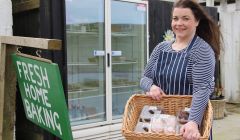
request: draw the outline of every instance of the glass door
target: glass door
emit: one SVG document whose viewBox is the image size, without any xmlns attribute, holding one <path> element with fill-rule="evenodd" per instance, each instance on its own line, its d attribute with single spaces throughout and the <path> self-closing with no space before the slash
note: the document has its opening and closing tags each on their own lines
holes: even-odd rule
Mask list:
<svg viewBox="0 0 240 140">
<path fill-rule="evenodd" d="M 144 68 L 144 64 L 146 63 L 147 47 L 147 8 L 146 4 L 141 4 L 130 2 L 125 1 L 121 1 L 111 0 L 111 35 L 112 65 L 112 111 L 113 119 L 117 119 L 122 118 L 122 116 L 126 102 L 132 94 L 142 92 L 139 86 L 140 78 Z"/>
<path fill-rule="evenodd" d="M 105 75 L 105 40 L 104 17 L 104 0 L 66 0 L 66 27 L 67 49 L 67 58 L 68 80 L 68 98 L 69 114 L 72 126 L 92 123 L 101 122 L 106 120 L 106 95 L 105 82 L 106 84 Z"/>
</svg>

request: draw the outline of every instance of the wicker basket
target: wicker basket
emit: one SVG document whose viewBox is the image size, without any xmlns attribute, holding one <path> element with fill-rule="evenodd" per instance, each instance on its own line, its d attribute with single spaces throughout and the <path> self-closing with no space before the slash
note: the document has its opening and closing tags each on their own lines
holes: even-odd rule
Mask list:
<svg viewBox="0 0 240 140">
<path fill-rule="evenodd" d="M 154 100 L 151 98 L 144 95 L 136 94 L 135 93 L 128 101 L 125 107 L 124 115 L 123 118 L 122 133 L 124 137 L 128 140 L 183 140 L 182 136 L 178 135 L 169 135 L 160 133 L 142 132 L 134 132 L 135 127 L 138 121 L 139 116 L 142 109 L 144 105 L 153 105 L 162 106 L 166 112 L 167 113 L 173 115 L 175 115 L 178 110 L 185 107 L 190 107 L 191 102 L 192 98 L 191 96 L 166 96 L 161 99 L 161 101 Z M 202 123 L 202 127 L 200 131 L 201 132 L 201 136 L 200 140 L 208 140 L 210 134 L 210 130 L 212 123 L 212 107 L 210 101 L 209 102 L 207 108 L 205 112 L 204 117 Z"/>
<path fill-rule="evenodd" d="M 223 119 L 224 117 L 224 113 L 226 100 L 224 99 L 222 100 L 211 100 L 211 102 L 213 109 L 213 119 L 217 120 L 218 119 Z"/>
</svg>

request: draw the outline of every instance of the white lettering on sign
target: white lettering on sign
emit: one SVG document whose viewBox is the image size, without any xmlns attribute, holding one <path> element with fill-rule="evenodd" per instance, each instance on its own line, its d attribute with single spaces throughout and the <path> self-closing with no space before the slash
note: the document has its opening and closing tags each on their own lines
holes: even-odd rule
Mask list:
<svg viewBox="0 0 240 140">
<path fill-rule="evenodd" d="M 57 112 L 52 112 L 52 110 L 50 110 L 44 107 L 40 106 L 37 105 L 33 103 L 26 99 L 24 99 L 24 103 L 26 108 L 25 108 L 27 113 L 27 117 L 31 119 L 36 119 L 40 125 L 41 124 L 42 124 L 55 131 L 56 130 L 58 131 L 61 136 L 62 134 L 62 132 L 60 123 L 58 122 L 59 118 L 59 116 Z"/>
<path fill-rule="evenodd" d="M 43 67 L 40 66 L 35 64 L 18 61 L 16 61 L 18 72 L 20 79 L 22 79 L 25 81 L 22 81 L 25 94 L 23 101 L 25 107 L 26 115 L 29 119 L 31 119 L 35 121 L 39 124 L 43 125 L 48 128 L 58 132 L 61 136 L 62 135 L 62 131 L 60 122 L 60 118 L 59 114 L 52 109 L 52 106 L 48 98 L 49 98 L 49 94 L 50 84 L 47 71 L 47 68 Z"/>
<path fill-rule="evenodd" d="M 41 103 L 46 106 L 50 108 L 51 106 L 52 105 L 48 102 L 48 98 L 46 94 L 48 94 L 48 91 L 45 89 L 39 88 L 31 84 L 25 83 L 25 82 L 23 83 L 26 95 L 27 98 L 32 99 L 35 101 L 38 101 L 36 102 Z"/>
<path fill-rule="evenodd" d="M 35 84 L 38 84 L 40 86 L 44 85 L 44 88 L 50 88 L 49 80 L 48 77 L 46 68 L 43 68 L 40 66 L 28 63 L 17 61 L 17 63 L 18 72 L 21 79 L 23 74 L 25 79 L 26 80 Z M 35 73 L 36 77 L 33 77 Z M 35 78 L 37 79 L 34 79 Z"/>
</svg>

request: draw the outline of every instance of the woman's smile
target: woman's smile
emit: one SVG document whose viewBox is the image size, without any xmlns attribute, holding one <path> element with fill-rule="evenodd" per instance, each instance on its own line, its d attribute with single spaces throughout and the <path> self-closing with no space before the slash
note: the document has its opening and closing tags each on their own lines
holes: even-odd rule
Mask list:
<svg viewBox="0 0 240 140">
<path fill-rule="evenodd" d="M 192 38 L 193 34 L 195 34 L 196 28 L 198 24 L 198 22 L 195 18 L 192 12 L 189 8 L 174 8 L 173 12 L 172 21 L 171 26 L 172 24 L 172 29 L 176 36 L 176 37 L 177 40 L 182 39 L 190 40 L 188 39 Z"/>
</svg>

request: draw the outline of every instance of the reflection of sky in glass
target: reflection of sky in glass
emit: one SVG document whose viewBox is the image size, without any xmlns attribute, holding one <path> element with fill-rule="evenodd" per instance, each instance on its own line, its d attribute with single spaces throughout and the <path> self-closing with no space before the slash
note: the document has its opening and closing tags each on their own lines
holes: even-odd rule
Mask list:
<svg viewBox="0 0 240 140">
<path fill-rule="evenodd" d="M 66 14 L 67 24 L 88 23 L 103 22 L 104 20 L 104 0 L 66 0 Z M 111 12 L 112 18 L 112 24 L 146 24 L 145 16 L 146 14 L 146 8 L 141 5 L 139 5 L 135 3 L 124 2 L 118 1 L 111 1 L 112 3 L 112 14 Z"/>
<path fill-rule="evenodd" d="M 88 23 L 103 22 L 104 20 L 104 0 L 66 0 L 66 23 L 69 24 L 84 23 Z"/>
<path fill-rule="evenodd" d="M 145 24 L 145 19 L 146 10 L 147 9 L 143 10 L 145 8 L 141 6 L 143 6 L 144 5 L 139 5 L 135 3 L 124 2 L 116 1 L 112 1 L 112 24 Z"/>
</svg>

